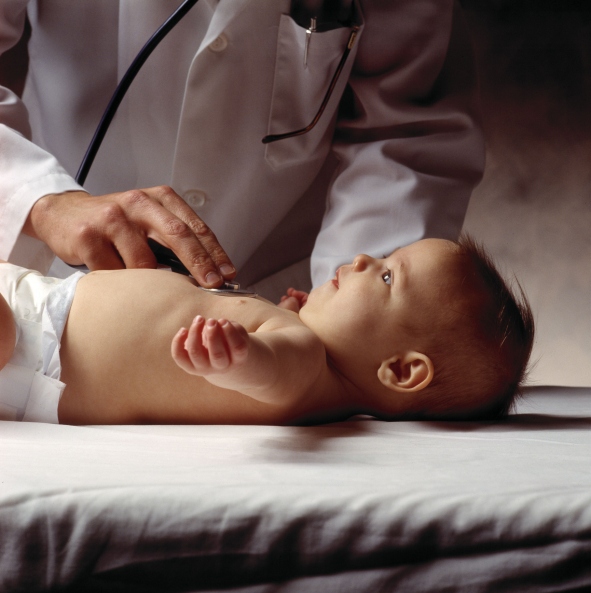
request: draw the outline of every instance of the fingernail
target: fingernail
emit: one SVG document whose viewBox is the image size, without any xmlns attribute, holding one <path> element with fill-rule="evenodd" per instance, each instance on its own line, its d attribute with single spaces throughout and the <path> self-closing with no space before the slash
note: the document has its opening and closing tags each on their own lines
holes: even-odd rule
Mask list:
<svg viewBox="0 0 591 593">
<path fill-rule="evenodd" d="M 210 285 L 219 284 L 222 280 L 222 279 L 217 273 L 213 272 L 209 272 L 206 277 L 206 283 Z"/>
<path fill-rule="evenodd" d="M 232 274 L 235 272 L 235 268 L 232 266 L 228 264 L 223 264 L 220 268 L 220 273 L 221 271 L 222 275 L 227 276 Z"/>
</svg>

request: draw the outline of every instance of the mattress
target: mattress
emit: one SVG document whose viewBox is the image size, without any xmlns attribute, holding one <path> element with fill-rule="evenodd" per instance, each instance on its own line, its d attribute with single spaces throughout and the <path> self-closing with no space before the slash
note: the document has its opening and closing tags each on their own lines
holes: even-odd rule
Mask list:
<svg viewBox="0 0 591 593">
<path fill-rule="evenodd" d="M 296 592 L 406 592 L 591 591 L 591 388 L 541 387 L 529 390 L 511 417 L 501 423 L 385 422 L 359 417 L 347 422 L 316 427 L 215 426 L 122 426 L 86 427 L 0 422 L 0 591 L 219 591 L 247 593 Z"/>
</svg>

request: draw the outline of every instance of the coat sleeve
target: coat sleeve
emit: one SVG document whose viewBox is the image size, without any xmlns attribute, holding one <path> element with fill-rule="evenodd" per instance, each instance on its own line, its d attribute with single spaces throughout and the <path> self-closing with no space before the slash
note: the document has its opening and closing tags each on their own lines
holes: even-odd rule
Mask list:
<svg viewBox="0 0 591 593">
<path fill-rule="evenodd" d="M 472 189 L 480 180 L 484 167 L 484 142 L 478 120 L 475 73 L 472 48 L 461 10 L 454 0 L 410 0 L 394 2 L 366 0 L 362 5 L 365 24 L 349 84 L 341 105 L 333 148 L 341 163 L 330 189 L 323 224 L 312 254 L 312 273 L 314 286 L 333 276 L 335 268 L 362 252 L 381 257 L 395 248 L 425 237 L 456 238 L 460 231 Z"/>
<path fill-rule="evenodd" d="M 31 133 L 27 111 L 20 98 L 7 88 L 0 86 L 0 258 L 22 265 L 46 271 L 53 256 L 49 248 L 39 241 L 21 235 L 21 230 L 34 203 L 45 195 L 81 188 L 60 165 L 54 157 L 31 142 Z M 27 0 L 3 0 L 0 4 L 0 55 L 14 45 L 20 38 L 23 32 Z"/>
</svg>

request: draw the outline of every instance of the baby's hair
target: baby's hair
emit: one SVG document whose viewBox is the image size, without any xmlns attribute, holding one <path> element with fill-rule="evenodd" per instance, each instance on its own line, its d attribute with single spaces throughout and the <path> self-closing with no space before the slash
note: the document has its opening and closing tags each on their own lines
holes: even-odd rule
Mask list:
<svg viewBox="0 0 591 593">
<path fill-rule="evenodd" d="M 434 380 L 423 392 L 429 401 L 427 416 L 444 418 L 497 419 L 507 415 L 522 392 L 534 338 L 534 321 L 531 309 L 521 285 L 515 280 L 516 289 L 512 288 L 503 278 L 484 248 L 467 235 L 463 235 L 455 244 L 461 260 L 460 273 L 461 285 L 457 299 L 443 316 L 442 328 L 437 334 L 434 349 L 429 353 L 435 368 Z"/>
</svg>

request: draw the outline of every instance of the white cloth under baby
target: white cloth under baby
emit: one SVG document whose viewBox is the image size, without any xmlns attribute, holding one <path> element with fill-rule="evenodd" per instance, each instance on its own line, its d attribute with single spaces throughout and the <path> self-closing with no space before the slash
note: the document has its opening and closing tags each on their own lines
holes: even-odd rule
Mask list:
<svg viewBox="0 0 591 593">
<path fill-rule="evenodd" d="M 59 400 L 65 386 L 60 380 L 61 367 L 59 353 L 60 342 L 74 295 L 77 283 L 84 274 L 78 272 L 65 279 L 45 277 L 37 272 L 7 263 L 0 263 L 0 291 L 12 310 L 17 328 L 17 341 L 12 358 L 0 372 L 0 419 L 58 423 L 57 411 Z"/>
</svg>

